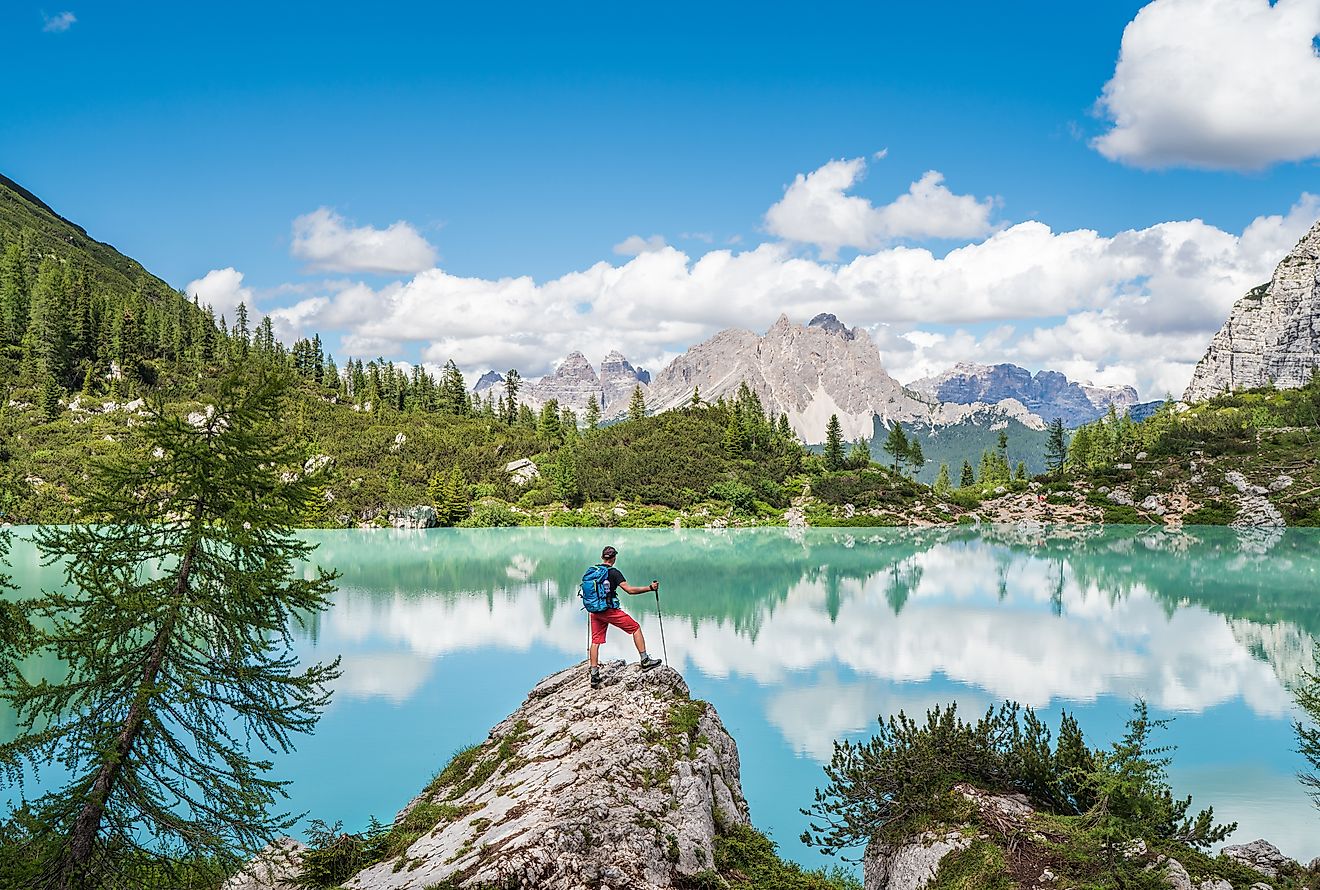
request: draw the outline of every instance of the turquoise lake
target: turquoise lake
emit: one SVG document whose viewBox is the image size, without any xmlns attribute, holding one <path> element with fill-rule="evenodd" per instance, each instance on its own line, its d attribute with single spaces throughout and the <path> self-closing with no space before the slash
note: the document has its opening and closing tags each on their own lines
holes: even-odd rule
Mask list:
<svg viewBox="0 0 1320 890">
<path fill-rule="evenodd" d="M 305 659 L 342 658 L 343 675 L 318 731 L 277 763 L 279 775 L 292 780 L 290 808 L 357 830 L 373 815 L 387 821 L 450 757 L 515 709 L 537 679 L 584 658 L 587 622 L 576 595 L 577 581 L 607 543 L 620 548 L 618 566 L 634 585 L 660 578 L 667 655 L 698 697 L 712 702 L 740 747 L 744 787 L 755 823 L 779 841 L 783 854 L 814 867 L 829 862 L 797 841 L 835 738 L 868 738 L 879 714 L 913 713 L 953 700 L 969 718 L 1006 698 L 1036 707 L 1054 725 L 1061 708 L 1075 713 L 1093 746 L 1117 738 L 1136 698 L 1145 698 L 1156 717 L 1175 718 L 1161 739 L 1178 747 L 1171 771 L 1174 789 L 1241 825 L 1235 840 L 1265 837 L 1304 862 L 1320 854 L 1320 817 L 1295 777 L 1305 764 L 1295 749 L 1291 687 L 1311 664 L 1320 623 L 1320 535 L 1313 530 L 1264 531 L 982 527 L 978 529 L 753 530 L 729 531 L 526 529 L 312 532 L 318 563 L 343 573 L 334 606 L 298 637 Z M 15 579 L 24 590 L 57 581 L 18 530 L 11 558 Z M 662 648 L 654 596 L 625 597 L 657 656 Z M 601 657 L 636 659 L 629 638 L 613 629 Z M 0 711 L 0 738 L 13 734 L 11 716 Z"/>
</svg>

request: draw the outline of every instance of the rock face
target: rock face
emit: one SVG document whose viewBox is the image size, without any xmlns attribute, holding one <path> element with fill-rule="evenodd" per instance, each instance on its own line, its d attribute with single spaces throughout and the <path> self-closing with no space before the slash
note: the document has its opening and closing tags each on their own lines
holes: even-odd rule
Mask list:
<svg viewBox="0 0 1320 890">
<path fill-rule="evenodd" d="M 601 364 L 599 374 L 582 353 L 577 351 L 570 353 L 553 372 L 534 382 L 525 382 L 519 394 L 519 401 L 536 410 L 551 400 L 578 413 L 580 418 L 593 396 L 604 419 L 619 417 L 626 413 L 634 389 L 640 385 L 645 395 L 652 376 L 644 369 L 635 368 L 617 349 L 610 353 Z M 491 370 L 482 375 L 473 389 L 473 394 L 484 398 L 491 391 L 497 399 L 503 394 L 504 377 Z"/>
<path fill-rule="evenodd" d="M 1058 416 L 1069 429 L 1090 422 L 1105 414 L 1111 404 L 1121 413 L 1138 404 L 1138 393 L 1130 386 L 1094 386 L 1073 382 L 1060 372 L 1044 370 L 1033 375 L 1025 369 L 1009 363 L 991 365 L 960 363 L 940 374 L 910 382 L 907 387 L 934 400 L 964 405 L 980 402 L 994 404 L 1010 398 L 1047 423 Z"/>
<path fill-rule="evenodd" d="M 1203 400 L 1230 390 L 1263 386 L 1270 383 L 1286 389 L 1303 386 L 1320 360 L 1320 227 L 1318 222 L 1287 256 L 1279 263 L 1270 282 L 1252 289 L 1233 306 L 1229 318 L 1215 335 L 1196 369 L 1184 395 L 1185 402 Z"/>
<path fill-rule="evenodd" d="M 807 325 L 794 324 L 783 315 L 762 337 L 746 330 L 728 329 L 688 350 L 654 377 L 647 402 L 654 411 L 680 407 L 690 400 L 695 387 L 706 401 L 733 396 L 744 381 L 768 410 L 787 416 L 795 432 L 808 442 L 822 442 L 829 417 L 837 413 L 845 438 L 871 437 L 877 416 L 884 423 L 925 419 L 932 407 L 905 390 L 883 367 L 877 348 L 865 330 L 845 327 L 834 315 L 820 314 Z"/>
<path fill-rule="evenodd" d="M 597 888 L 659 890 L 713 866 L 716 826 L 746 824 L 749 812 L 741 790 L 737 748 L 710 704 L 691 701 L 683 677 L 665 665 L 643 674 L 635 663 L 616 662 L 603 666 L 605 686 L 591 690 L 585 662 L 544 679 L 517 710 L 495 728 L 466 768 L 444 773 L 400 812 L 400 819 L 421 805 L 441 805 L 446 813 L 401 856 L 365 869 L 343 885 L 358 890 L 433 887 L 519 886 L 558 890 Z"/>
<path fill-rule="evenodd" d="M 305 846 L 297 841 L 286 837 L 274 841 L 261 851 L 236 874 L 231 877 L 221 886 L 221 890 L 301 890 L 297 878 Z"/>
<path fill-rule="evenodd" d="M 584 409 L 591 397 L 595 396 L 599 405 L 601 401 L 601 383 L 595 371 L 582 353 L 576 351 L 569 354 L 553 373 L 544 377 L 529 390 L 529 397 L 542 404 L 554 399 L 561 405 L 577 410 Z"/>
</svg>

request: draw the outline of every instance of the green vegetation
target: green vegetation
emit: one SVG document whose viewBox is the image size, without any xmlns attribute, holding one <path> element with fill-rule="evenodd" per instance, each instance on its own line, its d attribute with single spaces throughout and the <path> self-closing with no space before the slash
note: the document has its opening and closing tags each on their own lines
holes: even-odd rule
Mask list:
<svg viewBox="0 0 1320 890">
<path fill-rule="evenodd" d="M 1281 390 L 1268 387 L 1225 394 L 1183 410 L 1169 402 L 1144 421 L 1136 422 L 1111 410 L 1106 417 L 1076 430 L 1069 445 L 1067 459 L 1055 476 L 1091 487 L 1126 485 L 1137 503 L 1150 493 L 1182 486 L 1196 506 L 1184 519 L 1189 524 L 1227 524 L 1236 517 L 1236 507 L 1222 496 L 1234 491 L 1225 474 L 1230 471 L 1241 472 L 1248 484 L 1266 488 L 1283 474 L 1292 481 L 1269 498 L 1290 526 L 1320 526 L 1320 463 L 1315 460 L 1316 447 L 1320 446 L 1320 376 L 1313 376 L 1304 388 Z M 1158 520 L 1130 508 L 1107 510 L 1106 521 L 1145 523 Z"/>
<path fill-rule="evenodd" d="M 983 839 L 943 863 L 934 887 L 1014 886 L 1035 880 L 1049 866 L 1063 885 L 1098 887 L 1157 887 L 1161 876 L 1147 868 L 1159 854 L 1179 859 L 1197 881 L 1216 876 L 1237 883 L 1248 875 L 1241 866 L 1200 852 L 1223 840 L 1236 826 L 1215 824 L 1212 808 L 1193 812 L 1190 798 L 1175 799 L 1167 777 L 1170 749 L 1153 744 L 1154 734 L 1165 722 L 1150 719 L 1144 703 L 1136 704 L 1123 737 L 1107 747 L 1088 747 L 1076 720 L 1064 712 L 1056 736 L 1028 709 L 1007 702 L 970 724 L 958 718 L 955 705 L 930 710 L 923 725 L 901 713 L 881 723 L 880 732 L 866 743 L 840 742 L 826 771 L 828 783 L 805 813 L 814 820 L 802 840 L 831 854 L 879 839 L 900 843 L 929 828 L 965 826 Z M 955 788 L 961 782 L 992 793 L 1025 795 L 1037 812 L 1024 825 L 1006 826 L 1002 818 L 984 812 Z M 1280 886 L 1296 886 L 1301 874 L 1286 876 Z M 1133 854 L 1138 840 L 1148 852 Z"/>
<path fill-rule="evenodd" d="M 148 866 L 166 874 L 212 862 L 221 869 L 295 823 L 294 817 L 269 811 L 284 794 L 284 783 L 268 777 L 270 761 L 253 758 L 253 747 L 288 752 L 294 734 L 311 731 L 329 700 L 328 684 L 338 675 L 335 663 L 297 670 L 290 625 L 305 623 L 327 605 L 335 575 L 316 570 L 306 577 L 304 564 L 315 550 L 292 531 L 314 493 L 315 475 L 289 472 L 303 467 L 301 453 L 288 443 L 282 423 L 284 378 L 261 375 L 222 379 L 214 412 L 193 424 L 152 405 L 142 426 L 142 448 L 92 468 L 82 501 L 88 524 L 44 527 L 34 537 L 43 556 L 62 565 L 64 582 L 59 589 L 16 601 L 16 609 L 34 628 L 21 639 L 20 656 L 55 655 L 68 667 L 65 677 L 33 683 L 16 671 L 7 672 L 0 695 L 14 713 L 18 737 L 0 748 L 0 769 L 11 788 L 52 761 L 65 765 L 70 779 L 23 806 L 8 831 L 22 837 L 53 888 L 109 885 Z"/>
<path fill-rule="evenodd" d="M 679 880 L 674 886 L 688 890 L 861 890 L 862 882 L 842 868 L 808 870 L 780 858 L 776 852 L 776 844 L 750 825 L 721 826 L 715 841 L 715 868 Z"/>
</svg>

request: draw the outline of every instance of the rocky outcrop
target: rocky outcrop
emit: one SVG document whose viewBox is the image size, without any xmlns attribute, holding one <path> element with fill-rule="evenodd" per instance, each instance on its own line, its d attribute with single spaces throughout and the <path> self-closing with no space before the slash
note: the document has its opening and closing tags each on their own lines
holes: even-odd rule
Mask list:
<svg viewBox="0 0 1320 890">
<path fill-rule="evenodd" d="M 768 411 L 786 415 L 795 432 L 807 442 L 822 442 L 830 415 L 838 415 L 845 438 L 872 437 L 876 417 L 884 423 L 927 418 L 932 406 L 908 392 L 884 368 L 877 348 L 865 329 L 845 327 L 834 315 L 820 314 L 807 325 L 795 324 L 784 315 L 762 336 L 744 330 L 726 329 L 678 357 L 653 378 L 647 402 L 653 410 L 666 410 L 687 405 L 696 387 L 707 401 L 733 396 L 744 381 Z"/>
<path fill-rule="evenodd" d="M 1028 370 L 1009 363 L 989 365 L 964 362 L 936 375 L 911 382 L 907 386 L 933 400 L 961 405 L 980 403 L 995 404 L 1011 399 L 1047 424 L 1058 416 L 1069 429 L 1090 422 L 1104 415 L 1111 404 L 1121 413 L 1139 404 L 1137 391 L 1129 386 L 1094 386 L 1071 381 L 1059 371 L 1042 370 L 1033 375 Z"/>
<path fill-rule="evenodd" d="M 1316 224 L 1286 257 L 1279 263 L 1270 282 L 1252 289 L 1234 305 L 1224 326 L 1215 334 L 1204 357 L 1199 362 L 1183 397 L 1187 402 L 1202 400 L 1228 391 L 1272 384 L 1286 389 L 1304 386 L 1320 361 L 1320 223 Z"/>
<path fill-rule="evenodd" d="M 615 662 L 604 666 L 605 684 L 592 690 L 583 663 L 540 681 L 518 709 L 494 728 L 479 750 L 460 758 L 402 810 L 399 821 L 416 811 L 437 814 L 437 822 L 399 856 L 363 870 L 343 885 L 354 890 L 399 890 L 403 888 L 509 886 L 564 890 L 595 888 L 661 890 L 714 866 L 714 839 L 719 828 L 748 823 L 748 809 L 741 790 L 737 747 L 710 704 L 692 700 L 680 674 L 665 666 L 643 673 L 635 663 Z"/>
<path fill-rule="evenodd" d="M 1061 839 L 1045 837 L 1052 829 L 1035 821 L 1036 811 L 1022 794 L 994 794 L 964 783 L 954 786 L 952 793 L 968 804 L 975 817 L 964 824 L 931 826 L 914 836 L 898 842 L 876 839 L 867 846 L 863 860 L 864 890 L 921 890 L 933 884 L 945 859 L 980 842 L 1009 846 L 1004 854 L 1014 887 L 1066 887 L 1055 871 L 1068 860 L 1051 861 L 1050 845 Z M 1193 878 L 1182 861 L 1152 850 L 1139 838 L 1125 846 L 1123 856 L 1131 864 L 1157 876 L 1171 890 L 1233 890 L 1233 883 L 1212 874 Z M 1222 855 L 1272 881 L 1286 875 L 1296 876 L 1302 868 L 1263 839 L 1244 845 L 1227 846 L 1221 851 Z M 1273 885 L 1263 881 L 1252 885 L 1249 890 L 1269 890 Z"/>
<path fill-rule="evenodd" d="M 594 396 L 599 404 L 601 400 L 601 383 L 595 371 L 582 353 L 576 351 L 569 354 L 553 373 L 545 376 L 529 390 L 528 396 L 541 405 L 553 399 L 561 406 L 579 410 L 585 408 L 590 398 Z"/>
<path fill-rule="evenodd" d="M 221 890 L 302 890 L 298 876 L 306 848 L 302 843 L 287 837 L 272 842 L 263 849 L 236 874 L 232 876 L 221 886 Z"/>
<path fill-rule="evenodd" d="M 364 517 L 363 527 L 369 527 L 382 522 L 390 527 L 398 529 L 423 529 L 434 528 L 439 525 L 437 513 L 434 508 L 428 505 L 418 505 L 413 507 L 403 508 L 388 508 L 376 514 Z"/>
</svg>

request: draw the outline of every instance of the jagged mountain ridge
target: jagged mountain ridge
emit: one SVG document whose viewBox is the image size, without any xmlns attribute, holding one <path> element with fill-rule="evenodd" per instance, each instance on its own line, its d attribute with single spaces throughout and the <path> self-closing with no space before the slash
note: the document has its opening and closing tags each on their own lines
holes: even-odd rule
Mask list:
<svg viewBox="0 0 1320 890">
<path fill-rule="evenodd" d="M 1305 384 L 1320 361 L 1320 222 L 1316 223 L 1276 268 L 1270 282 L 1254 288 L 1236 302 L 1223 326 L 1215 335 L 1197 367 L 1183 397 L 1188 402 L 1203 400 L 1232 390 L 1273 385 L 1283 388 L 1298 388 Z"/>
<path fill-rule="evenodd" d="M 1112 403 L 1120 413 L 1138 405 L 1138 392 L 1132 386 L 1094 386 L 1071 381 L 1062 373 L 1050 370 L 1039 371 L 1034 375 L 1026 369 L 1010 363 L 986 364 L 961 362 L 946 371 L 908 383 L 908 387 L 936 401 L 960 404 L 986 403 L 993 404 L 1011 398 L 1021 403 L 1033 414 L 1048 422 L 1060 417 L 1066 427 L 1073 428 L 1092 421 L 1105 414 Z"/>
<path fill-rule="evenodd" d="M 706 401 L 732 397 L 744 382 L 770 411 L 787 416 L 796 433 L 806 442 L 822 442 L 830 415 L 838 415 L 845 438 L 871 438 L 877 424 L 883 427 L 898 423 L 932 429 L 968 424 L 995 427 L 1014 422 L 1032 431 L 1044 430 L 1048 419 L 1061 415 L 1071 427 L 1101 416 L 1111 403 L 1124 410 L 1137 406 L 1137 393 L 1130 387 L 1096 387 L 1075 383 L 1056 371 L 1041 371 L 1035 375 L 1014 365 L 961 365 L 906 388 L 887 372 L 875 343 L 864 329 L 848 327 L 832 314 L 822 312 L 803 326 L 782 315 L 763 335 L 730 327 L 690 348 L 654 376 L 634 367 L 616 350 L 601 363 L 599 373 L 580 352 L 571 353 L 551 374 L 525 386 L 519 397 L 536 409 L 551 399 L 580 413 L 594 395 L 606 420 L 624 415 L 634 389 L 640 385 L 651 413 L 687 406 L 697 389 Z M 502 375 L 488 371 L 473 390 L 481 395 L 503 383 Z"/>
</svg>

